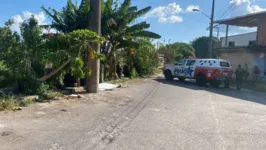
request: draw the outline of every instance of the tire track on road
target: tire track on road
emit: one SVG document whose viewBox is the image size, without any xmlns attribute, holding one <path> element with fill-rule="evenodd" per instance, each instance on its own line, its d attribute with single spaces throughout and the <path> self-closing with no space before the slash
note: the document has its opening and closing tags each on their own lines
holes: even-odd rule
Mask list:
<svg viewBox="0 0 266 150">
<path fill-rule="evenodd" d="M 152 89 L 147 92 L 141 99 L 128 109 L 126 109 L 120 113 L 123 116 L 120 116 L 113 121 L 109 123 L 106 125 L 108 125 L 101 134 L 100 135 L 98 138 L 98 142 L 97 140 L 89 149 L 104 149 L 108 144 L 112 143 L 115 139 L 122 131 L 122 129 L 129 125 L 138 115 L 145 107 L 150 101 L 154 95 L 157 91 L 160 84 L 161 83 L 156 83 L 152 88 Z M 112 124 L 110 125 L 109 126 L 108 124 Z"/>
</svg>

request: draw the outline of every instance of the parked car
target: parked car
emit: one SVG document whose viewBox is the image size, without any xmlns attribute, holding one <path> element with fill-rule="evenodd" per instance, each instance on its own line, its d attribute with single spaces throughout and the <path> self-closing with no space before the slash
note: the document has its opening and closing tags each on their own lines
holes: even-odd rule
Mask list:
<svg viewBox="0 0 266 150">
<path fill-rule="evenodd" d="M 179 61 L 172 64 L 169 64 L 164 67 L 163 71 L 164 75 L 167 80 L 172 80 L 177 77 L 180 81 L 184 81 L 186 79 L 196 79 L 196 83 L 200 86 L 203 86 L 207 84 L 205 83 L 211 83 L 215 85 L 215 86 L 219 86 L 222 81 L 223 81 L 228 84 L 230 83 L 228 82 L 232 79 L 233 71 L 230 63 L 228 60 L 218 59 L 183 59 Z"/>
</svg>

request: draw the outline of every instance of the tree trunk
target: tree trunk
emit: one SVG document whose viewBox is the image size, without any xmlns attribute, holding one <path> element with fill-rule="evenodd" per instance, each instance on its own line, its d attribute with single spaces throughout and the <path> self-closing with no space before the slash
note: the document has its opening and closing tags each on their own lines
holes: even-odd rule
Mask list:
<svg viewBox="0 0 266 150">
<path fill-rule="evenodd" d="M 109 80 L 112 80 L 116 78 L 116 66 L 115 62 L 114 53 L 110 53 L 108 59 L 108 76 Z"/>
<path fill-rule="evenodd" d="M 80 79 L 76 79 L 77 85 L 77 87 L 80 87 L 81 85 Z"/>
<path fill-rule="evenodd" d="M 69 59 L 56 69 L 51 72 L 47 75 L 43 76 L 45 77 L 40 78 L 41 81 L 45 81 L 56 74 L 57 73 L 69 63 L 70 63 L 70 62 L 73 58 L 74 57 L 70 57 Z"/>
</svg>

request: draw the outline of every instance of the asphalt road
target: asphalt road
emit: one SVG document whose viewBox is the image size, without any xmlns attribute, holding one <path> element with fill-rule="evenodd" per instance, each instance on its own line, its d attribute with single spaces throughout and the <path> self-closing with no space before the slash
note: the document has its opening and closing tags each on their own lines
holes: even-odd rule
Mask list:
<svg viewBox="0 0 266 150">
<path fill-rule="evenodd" d="M 0 132 L 2 132 L 2 136 L 0 136 L 0 148 L 7 150 L 12 149 L 46 149 L 50 150 L 61 149 L 77 150 L 84 149 L 128 150 L 145 150 L 149 149 L 154 150 L 170 150 L 187 149 L 199 150 L 216 149 L 220 150 L 235 149 L 244 150 L 257 149 L 266 150 L 266 94 L 258 92 L 244 91 L 238 91 L 231 89 L 199 87 L 190 82 L 166 81 L 163 79 L 150 79 L 123 89 L 114 91 L 102 97 L 103 101 L 100 100 L 89 102 L 85 100 L 78 103 L 64 104 L 38 108 L 26 110 L 24 112 L 8 114 L 0 114 Z M 67 112 L 57 111 L 63 107 Z M 30 112 L 33 114 L 29 115 L 25 112 Z"/>
</svg>

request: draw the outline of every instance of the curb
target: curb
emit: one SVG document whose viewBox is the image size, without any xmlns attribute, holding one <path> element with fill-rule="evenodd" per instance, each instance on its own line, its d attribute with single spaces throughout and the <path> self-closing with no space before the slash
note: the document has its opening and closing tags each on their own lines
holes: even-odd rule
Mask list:
<svg viewBox="0 0 266 150">
<path fill-rule="evenodd" d="M 250 92 L 258 92 L 265 93 L 266 91 L 260 90 L 253 90 L 251 89 L 241 88 L 241 91 Z M 236 89 L 236 86 L 228 86 L 231 88 Z"/>
</svg>

